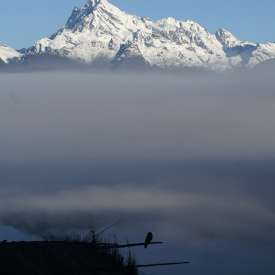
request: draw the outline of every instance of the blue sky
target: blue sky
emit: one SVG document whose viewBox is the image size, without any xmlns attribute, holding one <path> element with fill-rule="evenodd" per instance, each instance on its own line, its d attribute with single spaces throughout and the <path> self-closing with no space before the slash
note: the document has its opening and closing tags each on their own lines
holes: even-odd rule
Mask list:
<svg viewBox="0 0 275 275">
<path fill-rule="evenodd" d="M 275 5 L 275 0 L 264 0 L 260 1 L 250 0 L 233 0 L 229 1 L 211 0 L 196 0 L 192 1 L 178 0 L 171 0 L 167 1 L 159 0 L 111 0 L 112 3 L 129 12 L 139 15 L 146 15 L 156 19 L 158 18 L 172 16 L 182 20 L 191 19 L 200 23 L 212 32 L 221 27 L 225 27 L 241 38 L 246 40 L 263 41 L 275 41 L 275 21 L 274 17 Z M 79 6 L 85 2 L 85 0 L 49 0 L 45 1 L 29 0 L 25 1 L 19 0 L 1 0 L 0 21 L 0 41 L 14 47 L 19 48 L 31 46 L 38 39 L 51 34 L 64 24 L 74 6 Z"/>
</svg>

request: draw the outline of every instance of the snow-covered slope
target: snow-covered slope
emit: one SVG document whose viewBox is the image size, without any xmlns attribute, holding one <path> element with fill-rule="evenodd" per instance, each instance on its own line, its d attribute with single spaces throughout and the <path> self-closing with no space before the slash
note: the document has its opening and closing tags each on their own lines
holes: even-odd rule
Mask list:
<svg viewBox="0 0 275 275">
<path fill-rule="evenodd" d="M 49 38 L 40 39 L 27 53 L 32 54 L 52 54 L 90 63 L 97 61 L 111 63 L 122 63 L 125 59 L 134 58 L 152 66 L 164 67 L 191 67 L 208 68 L 216 70 L 222 70 L 243 66 L 252 67 L 264 61 L 275 58 L 275 43 L 263 44 L 241 41 L 228 31 L 221 29 L 214 34 L 209 33 L 205 28 L 193 21 L 179 21 L 173 18 L 168 18 L 153 22 L 151 19 L 127 14 L 106 0 L 89 0 L 83 7 L 74 9 L 65 26 Z"/>
<path fill-rule="evenodd" d="M 20 58 L 21 56 L 21 54 L 17 51 L 14 49 L 2 44 L 0 44 L 0 61 L 5 62 L 3 63 L 7 63 L 11 60 L 15 58 Z"/>
</svg>

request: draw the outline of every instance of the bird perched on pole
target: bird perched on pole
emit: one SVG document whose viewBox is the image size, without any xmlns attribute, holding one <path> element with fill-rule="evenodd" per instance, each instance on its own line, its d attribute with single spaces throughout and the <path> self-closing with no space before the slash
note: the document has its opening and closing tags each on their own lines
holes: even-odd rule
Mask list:
<svg viewBox="0 0 275 275">
<path fill-rule="evenodd" d="M 144 244 L 144 248 L 147 248 L 151 243 L 153 239 L 153 233 L 151 232 L 149 232 L 146 237 L 145 240 Z"/>
</svg>

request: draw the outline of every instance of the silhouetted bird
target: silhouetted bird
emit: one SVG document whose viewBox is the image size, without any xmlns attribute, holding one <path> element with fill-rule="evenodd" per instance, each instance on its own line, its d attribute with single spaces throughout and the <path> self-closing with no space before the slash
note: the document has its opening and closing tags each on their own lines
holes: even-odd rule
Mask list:
<svg viewBox="0 0 275 275">
<path fill-rule="evenodd" d="M 144 248 L 147 248 L 150 243 L 151 245 L 151 243 L 153 239 L 153 233 L 149 232 L 146 237 L 145 240 L 144 244 Z"/>
</svg>

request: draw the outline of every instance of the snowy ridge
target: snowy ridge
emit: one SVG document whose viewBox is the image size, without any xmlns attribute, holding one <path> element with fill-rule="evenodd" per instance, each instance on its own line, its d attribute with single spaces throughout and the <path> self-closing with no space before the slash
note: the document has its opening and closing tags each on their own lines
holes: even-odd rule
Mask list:
<svg viewBox="0 0 275 275">
<path fill-rule="evenodd" d="M 191 21 L 180 21 L 173 18 L 167 18 L 157 21 L 153 21 L 149 18 L 127 14 L 106 0 L 88 0 L 86 4 L 79 8 L 75 8 L 64 26 L 50 37 L 41 39 L 31 48 L 26 51 L 24 55 L 54 55 L 91 64 L 99 61 L 108 64 L 128 64 L 127 60 L 132 63 L 136 60 L 150 66 L 165 68 L 175 67 L 180 68 L 190 67 L 209 69 L 219 71 L 240 67 L 251 68 L 262 62 L 275 58 L 275 43 L 259 44 L 240 40 L 227 30 L 221 29 L 214 34 L 210 33 L 198 23 Z"/>
<path fill-rule="evenodd" d="M 50 38 L 43 38 L 36 43 L 32 54 L 55 54 L 90 63 L 100 60 L 108 63 L 113 62 L 117 63 L 134 56 L 150 65 L 163 68 L 170 67 L 190 67 L 209 68 L 215 70 L 224 70 L 236 67 L 252 67 L 260 63 L 275 57 L 275 43 L 259 44 L 239 40 L 231 33 L 223 29 L 218 30 L 214 35 L 197 23 L 192 21 L 179 21 L 173 18 L 167 18 L 155 22 L 147 18 L 143 18 L 125 13 L 106 0 L 89 0 L 83 7 L 74 9 L 65 26 Z"/>
<path fill-rule="evenodd" d="M 14 49 L 2 44 L 0 44 L 0 61 L 5 62 L 3 63 L 8 63 L 10 60 L 15 59 L 19 59 L 21 56 L 21 54 L 17 51 Z"/>
</svg>

